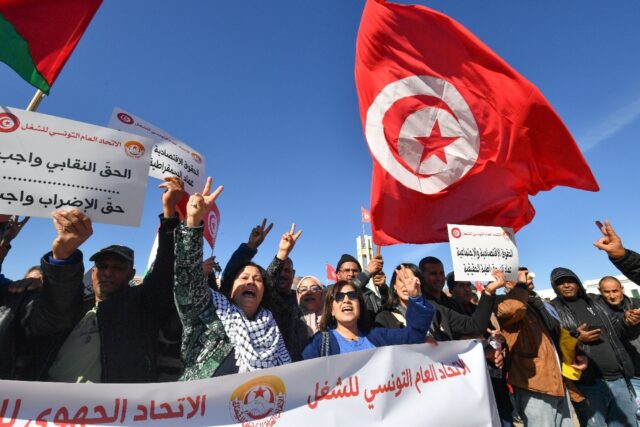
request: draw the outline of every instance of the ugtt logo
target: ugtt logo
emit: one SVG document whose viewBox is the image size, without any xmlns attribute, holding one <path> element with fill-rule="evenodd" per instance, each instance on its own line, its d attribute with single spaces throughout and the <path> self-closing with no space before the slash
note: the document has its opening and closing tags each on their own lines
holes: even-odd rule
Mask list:
<svg viewBox="0 0 640 427">
<path fill-rule="evenodd" d="M 284 384 L 280 378 L 272 375 L 268 375 L 255 378 L 243 384 L 236 389 L 231 396 L 230 401 L 230 409 L 232 418 L 246 427 L 261 427 L 274 426 L 280 417 L 284 409 L 286 401 L 286 390 Z"/>
</svg>

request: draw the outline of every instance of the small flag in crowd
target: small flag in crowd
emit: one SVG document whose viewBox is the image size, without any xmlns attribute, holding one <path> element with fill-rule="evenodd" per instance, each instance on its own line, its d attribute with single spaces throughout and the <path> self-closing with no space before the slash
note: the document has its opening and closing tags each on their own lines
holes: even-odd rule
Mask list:
<svg viewBox="0 0 640 427">
<path fill-rule="evenodd" d="M 421 6 L 392 4 L 383 0 L 367 0 L 363 13 L 356 45 L 355 75 L 361 117 L 367 142 L 373 157 L 371 212 L 373 239 L 376 244 L 447 242 L 447 223 L 502 226 L 518 230 L 531 221 L 536 213 L 527 196 L 561 185 L 592 191 L 598 191 L 598 185 L 580 151 L 566 127 L 540 91 L 460 24 L 445 15 Z"/>
<path fill-rule="evenodd" d="M 362 207 L 361 206 L 361 211 L 362 223 L 370 223 L 371 221 L 370 212 L 364 208 Z"/>
<path fill-rule="evenodd" d="M 203 237 L 208 243 L 212 251 L 214 248 L 218 230 L 220 221 L 220 212 L 217 206 L 214 202 L 209 210 L 203 220 L 204 226 Z M 176 207 L 180 220 L 185 220 L 187 205 L 190 195 L 185 192 L 182 198 L 178 203 Z"/>
<path fill-rule="evenodd" d="M 103 0 L 0 0 L 0 60 L 8 65 L 29 83 L 47 94 Z"/>
<path fill-rule="evenodd" d="M 326 263 L 326 273 L 327 279 L 330 283 L 337 282 L 337 275 L 335 269 L 328 263 Z"/>
</svg>

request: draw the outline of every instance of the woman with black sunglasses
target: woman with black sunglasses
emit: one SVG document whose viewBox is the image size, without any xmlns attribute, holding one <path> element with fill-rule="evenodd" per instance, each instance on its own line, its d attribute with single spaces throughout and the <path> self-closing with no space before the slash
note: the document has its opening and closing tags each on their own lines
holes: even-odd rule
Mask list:
<svg viewBox="0 0 640 427">
<path fill-rule="evenodd" d="M 409 297 L 407 308 L 407 327 L 400 329 L 375 328 L 369 331 L 365 311 L 365 305 L 361 290 L 347 281 L 338 281 L 327 294 L 319 331 L 303 351 L 302 356 L 305 359 L 364 350 L 387 345 L 412 344 L 424 342 L 435 311 L 432 305 L 424 300 L 420 294 L 420 283 L 404 266 L 397 270 L 397 279 L 403 281 L 408 291 Z"/>
</svg>

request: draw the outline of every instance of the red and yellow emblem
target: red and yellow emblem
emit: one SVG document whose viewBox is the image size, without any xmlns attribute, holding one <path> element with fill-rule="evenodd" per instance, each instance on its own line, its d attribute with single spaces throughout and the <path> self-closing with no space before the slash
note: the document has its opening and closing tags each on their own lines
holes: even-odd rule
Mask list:
<svg viewBox="0 0 640 427">
<path fill-rule="evenodd" d="M 286 401 L 286 390 L 283 381 L 278 377 L 271 375 L 257 377 L 243 384 L 234 390 L 230 398 L 230 409 L 232 417 L 236 422 L 240 422 L 243 426 L 252 427 L 274 426 L 279 418 L 284 409 Z"/>
</svg>

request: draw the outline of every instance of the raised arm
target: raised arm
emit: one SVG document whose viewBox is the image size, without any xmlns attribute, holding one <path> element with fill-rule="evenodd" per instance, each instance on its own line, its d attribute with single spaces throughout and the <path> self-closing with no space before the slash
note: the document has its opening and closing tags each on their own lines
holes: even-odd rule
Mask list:
<svg viewBox="0 0 640 427">
<path fill-rule="evenodd" d="M 175 234 L 175 276 L 174 297 L 179 316 L 186 327 L 198 320 L 200 314 L 212 304 L 211 294 L 204 278 L 202 267 L 203 230 L 202 219 L 212 204 L 222 191 L 223 187 L 219 187 L 210 195 L 211 178 L 209 178 L 202 194 L 197 192 L 191 196 L 187 204 L 187 212 L 184 224 L 179 225 Z"/>
<path fill-rule="evenodd" d="M 420 295 L 420 282 L 407 267 L 401 266 L 396 272 L 396 278 L 408 292 L 409 298 L 406 315 L 407 327 L 394 329 L 378 328 L 372 330 L 368 337 L 375 346 L 386 345 L 409 344 L 424 342 L 435 313 L 435 308 Z"/>
<path fill-rule="evenodd" d="M 375 256 L 373 256 L 366 268 L 356 278 L 352 280 L 352 283 L 359 288 L 364 288 L 373 276 L 383 270 L 384 263 L 383 258 L 380 252 L 380 246 L 377 246 Z"/>
<path fill-rule="evenodd" d="M 274 286 L 278 283 L 282 269 L 286 260 L 288 259 L 290 254 L 294 248 L 297 241 L 302 234 L 302 230 L 296 231 L 296 225 L 292 224 L 291 229 L 283 234 L 279 243 L 278 252 L 270 264 L 267 269 L 267 274 Z M 273 293 L 274 298 L 279 298 L 278 292 Z"/>
<path fill-rule="evenodd" d="M 91 221 L 86 215 L 76 209 L 67 211 L 63 210 L 55 211 L 52 215 L 53 223 L 57 233 L 52 245 L 52 251 L 46 254 L 41 260 L 44 282 L 42 293 L 29 304 L 21 320 L 26 336 L 41 336 L 56 333 L 72 327 L 77 320 L 82 309 L 83 285 L 82 281 L 84 270 L 81 253 L 79 248 L 93 233 Z"/>
<path fill-rule="evenodd" d="M 620 238 L 616 233 L 607 219 L 603 225 L 600 221 L 596 221 L 596 225 L 602 233 L 602 237 L 597 240 L 594 244 L 597 248 L 606 252 L 611 262 L 627 277 L 635 283 L 640 284 L 640 255 L 632 250 L 625 249 Z"/>
<path fill-rule="evenodd" d="M 242 243 L 231 256 L 222 274 L 223 279 L 230 276 L 234 272 L 238 270 L 239 266 L 251 261 L 256 254 L 258 248 L 263 242 L 273 226 L 273 223 L 266 225 L 267 220 L 264 218 L 261 225 L 256 225 L 251 231 L 248 239 L 246 243 Z"/>
<path fill-rule="evenodd" d="M 163 212 L 160 218 L 160 226 L 158 230 L 158 245 L 153 264 L 144 279 L 140 287 L 145 302 L 149 307 L 153 307 L 153 311 L 162 315 L 173 309 L 174 246 L 174 232 L 179 223 L 179 219 L 175 208 L 184 195 L 184 184 L 179 177 L 165 177 L 163 183 L 158 186 L 166 190 L 162 195 L 162 206 Z"/>
</svg>

